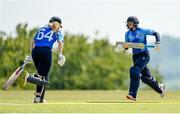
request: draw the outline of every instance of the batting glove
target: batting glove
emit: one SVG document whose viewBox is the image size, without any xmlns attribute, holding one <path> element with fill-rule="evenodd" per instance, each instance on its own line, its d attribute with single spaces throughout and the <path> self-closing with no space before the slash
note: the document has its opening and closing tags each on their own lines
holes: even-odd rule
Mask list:
<svg viewBox="0 0 180 114">
<path fill-rule="evenodd" d="M 116 52 L 123 52 L 124 51 L 124 47 L 123 46 L 119 44 L 119 45 L 116 46 L 115 51 Z"/>
<path fill-rule="evenodd" d="M 60 54 L 59 57 L 58 63 L 61 67 L 62 66 L 65 64 L 66 60 L 65 56 Z"/>
<path fill-rule="evenodd" d="M 155 49 L 156 51 L 160 51 L 160 42 L 155 42 Z"/>
<path fill-rule="evenodd" d="M 28 63 L 32 63 L 33 59 L 32 61 L 32 56 L 30 55 L 31 56 L 26 56 L 24 62 Z"/>
</svg>

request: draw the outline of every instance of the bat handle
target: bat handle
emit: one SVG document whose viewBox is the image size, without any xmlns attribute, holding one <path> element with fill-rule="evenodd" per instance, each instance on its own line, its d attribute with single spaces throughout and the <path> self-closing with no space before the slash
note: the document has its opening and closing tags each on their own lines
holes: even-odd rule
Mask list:
<svg viewBox="0 0 180 114">
<path fill-rule="evenodd" d="M 156 46 L 150 45 L 145 46 L 148 48 L 154 48 Z"/>
<path fill-rule="evenodd" d="M 28 62 L 23 62 L 25 63 L 21 66 L 24 67 L 25 67 L 27 63 Z"/>
</svg>

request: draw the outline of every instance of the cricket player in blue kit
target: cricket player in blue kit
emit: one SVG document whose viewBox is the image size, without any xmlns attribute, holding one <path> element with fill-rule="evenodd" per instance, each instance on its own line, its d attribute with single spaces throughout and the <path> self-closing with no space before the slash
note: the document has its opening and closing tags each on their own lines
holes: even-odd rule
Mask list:
<svg viewBox="0 0 180 114">
<path fill-rule="evenodd" d="M 150 55 L 148 50 L 146 46 L 144 49 L 133 49 L 133 55 L 132 57 L 133 61 L 133 65 L 130 69 L 130 82 L 129 93 L 127 96 L 127 98 L 131 100 L 136 101 L 137 93 L 139 87 L 140 79 L 146 84 L 148 85 L 154 90 L 162 96 L 160 97 L 164 97 L 165 92 L 165 86 L 162 84 L 158 83 L 156 79 L 150 74 L 150 70 L 148 69 L 147 65 L 150 59 Z M 126 32 L 125 37 L 125 41 L 127 42 L 144 43 L 145 46 L 147 43 L 147 35 L 150 35 L 155 36 L 156 41 L 155 44 L 155 49 L 158 50 L 160 49 L 160 37 L 158 33 L 153 30 L 147 29 L 145 29 L 138 27 L 139 22 L 138 18 L 134 16 L 130 16 L 127 20 L 127 28 L 130 29 Z"/>
<path fill-rule="evenodd" d="M 44 98 L 46 87 L 49 83 L 48 74 L 50 70 L 52 58 L 52 53 L 51 49 L 52 49 L 53 45 L 57 40 L 58 44 L 58 48 L 59 58 L 58 62 L 60 65 L 60 66 L 64 65 L 65 61 L 65 57 L 66 56 L 62 55 L 63 50 L 63 46 L 64 40 L 63 36 L 60 30 L 58 29 L 62 28 L 61 21 L 62 20 L 58 17 L 54 16 L 49 21 L 49 22 L 48 26 L 43 27 L 39 29 L 31 43 L 31 53 L 34 64 L 37 70 L 37 73 L 33 75 L 26 73 L 25 79 L 25 83 L 27 82 L 32 83 L 37 85 L 35 94 L 34 103 L 42 103 L 44 102 Z M 27 57 L 25 61 L 30 61 L 31 59 L 31 55 L 28 59 Z"/>
</svg>

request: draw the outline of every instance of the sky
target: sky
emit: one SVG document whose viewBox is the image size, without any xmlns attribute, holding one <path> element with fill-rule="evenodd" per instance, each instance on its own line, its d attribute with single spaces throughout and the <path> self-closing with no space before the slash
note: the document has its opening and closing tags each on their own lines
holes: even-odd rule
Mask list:
<svg viewBox="0 0 180 114">
<path fill-rule="evenodd" d="M 138 17 L 140 22 L 139 26 L 145 28 L 153 29 L 158 32 L 162 35 L 169 35 L 173 37 L 180 38 L 180 1 L 178 0 L 0 0 L 0 30 L 8 33 L 15 34 L 15 28 L 18 23 L 28 23 L 29 29 L 35 27 L 39 27 L 43 26 L 48 23 L 49 19 L 53 16 L 59 16 L 62 20 L 63 27 L 63 31 L 67 31 L 75 34 L 82 33 L 89 36 L 89 40 L 98 39 L 104 37 L 108 37 L 111 43 L 119 40 L 124 41 L 124 35 L 127 30 L 125 23 L 128 17 L 133 15 Z M 95 31 L 98 31 L 98 34 L 96 36 Z"/>
</svg>

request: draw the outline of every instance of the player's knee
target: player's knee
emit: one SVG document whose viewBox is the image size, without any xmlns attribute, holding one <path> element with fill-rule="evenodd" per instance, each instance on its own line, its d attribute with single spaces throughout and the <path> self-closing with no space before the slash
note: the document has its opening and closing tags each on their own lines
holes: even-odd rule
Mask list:
<svg viewBox="0 0 180 114">
<path fill-rule="evenodd" d="M 152 81 L 156 81 L 156 79 L 154 77 L 150 76 L 141 76 L 141 79 L 143 83 L 148 84 L 152 82 Z"/>
<path fill-rule="evenodd" d="M 148 83 L 148 79 L 146 77 L 142 76 L 141 77 L 141 81 L 146 84 Z"/>
<path fill-rule="evenodd" d="M 135 66 L 134 66 L 130 68 L 130 78 L 132 78 L 139 79 L 140 77 L 140 68 Z"/>
<path fill-rule="evenodd" d="M 34 73 L 34 77 L 36 77 L 40 79 L 44 79 L 44 80 L 48 81 L 48 76 L 38 74 L 37 72 L 35 75 Z"/>
<path fill-rule="evenodd" d="M 35 76 L 34 77 L 41 79 L 43 79 L 43 76 L 42 76 L 37 73 L 33 75 Z"/>
</svg>

